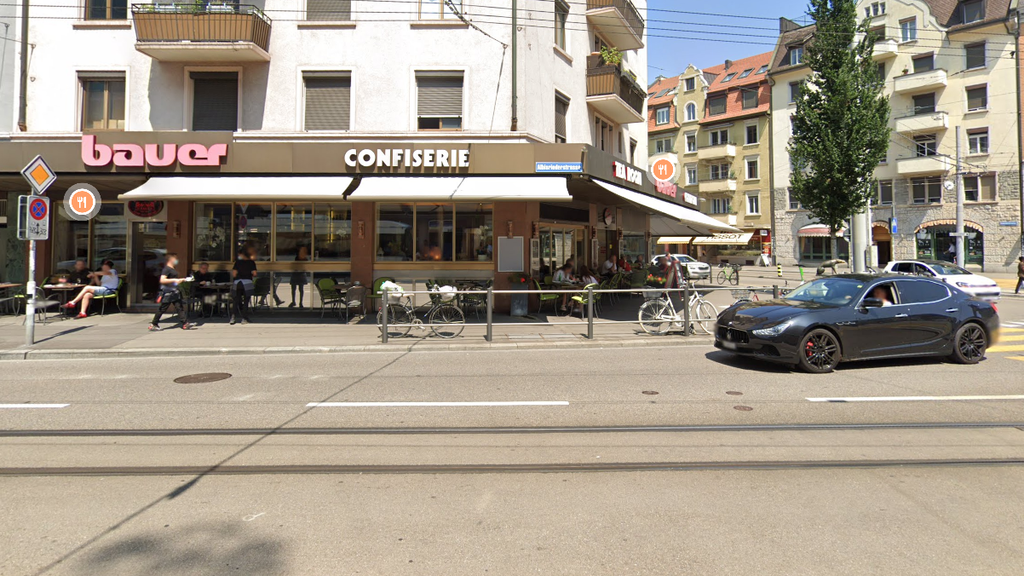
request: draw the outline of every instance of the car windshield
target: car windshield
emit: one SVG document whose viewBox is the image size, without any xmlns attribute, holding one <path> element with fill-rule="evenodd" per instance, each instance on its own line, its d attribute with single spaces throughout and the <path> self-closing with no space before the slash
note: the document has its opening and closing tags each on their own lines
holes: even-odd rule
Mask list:
<svg viewBox="0 0 1024 576">
<path fill-rule="evenodd" d="M 852 302 L 864 287 L 864 282 L 851 278 L 826 278 L 812 281 L 800 286 L 785 296 L 786 301 L 808 302 L 836 306 L 841 306 Z"/>
<path fill-rule="evenodd" d="M 695 260 L 691 257 L 687 255 L 676 255 L 675 257 L 681 262 L 686 263 L 695 262 Z"/>
<path fill-rule="evenodd" d="M 933 263 L 929 265 L 938 275 L 970 275 L 970 272 L 960 267 L 950 263 Z"/>
</svg>

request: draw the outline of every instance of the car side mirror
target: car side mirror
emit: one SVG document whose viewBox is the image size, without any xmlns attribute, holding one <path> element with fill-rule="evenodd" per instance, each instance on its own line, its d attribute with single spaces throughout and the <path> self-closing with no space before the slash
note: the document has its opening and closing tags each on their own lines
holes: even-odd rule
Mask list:
<svg viewBox="0 0 1024 576">
<path fill-rule="evenodd" d="M 865 298 L 862 302 L 862 308 L 866 309 L 873 308 L 881 308 L 884 304 L 882 300 L 877 298 Z"/>
</svg>

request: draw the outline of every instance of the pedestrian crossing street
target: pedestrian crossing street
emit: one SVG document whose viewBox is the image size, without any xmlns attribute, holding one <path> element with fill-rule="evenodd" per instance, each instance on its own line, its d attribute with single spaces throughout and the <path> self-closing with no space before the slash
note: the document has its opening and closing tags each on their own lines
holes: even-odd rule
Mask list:
<svg viewBox="0 0 1024 576">
<path fill-rule="evenodd" d="M 988 353 L 1007 353 L 1011 354 L 1008 358 L 1024 362 L 1024 321 L 1019 322 L 1002 322 L 999 342 L 995 345 L 988 349 Z"/>
</svg>

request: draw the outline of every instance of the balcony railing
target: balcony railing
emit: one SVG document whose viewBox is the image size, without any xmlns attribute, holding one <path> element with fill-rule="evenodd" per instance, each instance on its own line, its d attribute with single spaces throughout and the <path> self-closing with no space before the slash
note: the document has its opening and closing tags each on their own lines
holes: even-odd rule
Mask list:
<svg viewBox="0 0 1024 576">
<path fill-rule="evenodd" d="M 941 68 L 927 71 L 902 75 L 896 77 L 894 81 L 894 92 L 899 93 L 926 92 L 943 88 L 947 85 L 947 72 Z"/>
<path fill-rule="evenodd" d="M 727 158 L 734 158 L 736 155 L 736 144 L 731 142 L 728 143 L 699 148 L 698 153 L 698 160 L 715 160 Z"/>
<path fill-rule="evenodd" d="M 227 55 L 226 60 L 267 60 L 272 21 L 257 6 L 229 3 L 199 3 L 192 4 L 162 3 L 131 5 L 139 50 L 162 60 L 210 60 L 210 54 L 201 54 L 205 47 L 223 54 L 225 46 L 236 52 L 239 43 L 258 49 L 257 54 L 239 54 L 234 57 Z M 183 48 L 194 54 L 194 58 L 181 58 L 170 55 L 184 53 Z"/>
<path fill-rule="evenodd" d="M 621 123 L 639 122 L 643 120 L 642 115 L 647 92 L 635 82 L 630 74 L 622 70 L 621 66 L 604 63 L 600 55 L 590 55 L 587 61 L 587 92 L 588 102 L 616 122 Z"/>
<path fill-rule="evenodd" d="M 645 23 L 641 15 L 630 0 L 587 0 L 587 19 L 600 29 L 619 49 L 637 49 L 643 47 L 643 43 Z"/>
</svg>

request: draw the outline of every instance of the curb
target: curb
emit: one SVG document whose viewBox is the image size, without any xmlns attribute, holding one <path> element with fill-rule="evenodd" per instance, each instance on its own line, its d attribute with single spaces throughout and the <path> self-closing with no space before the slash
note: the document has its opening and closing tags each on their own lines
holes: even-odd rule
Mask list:
<svg viewBox="0 0 1024 576">
<path fill-rule="evenodd" d="M 124 349 L 23 349 L 0 350 L 0 361 L 29 360 L 55 360 L 109 358 L 201 357 L 306 354 L 396 353 L 407 352 L 521 350 L 558 349 L 562 350 L 581 349 L 661 347 L 710 346 L 712 341 L 709 336 L 697 336 L 685 339 L 681 337 L 653 338 L 647 340 L 593 341 L 544 341 L 487 343 L 488 342 L 439 344 L 420 342 L 382 345 L 319 347 L 259 347 L 237 348 L 146 348 Z"/>
</svg>

